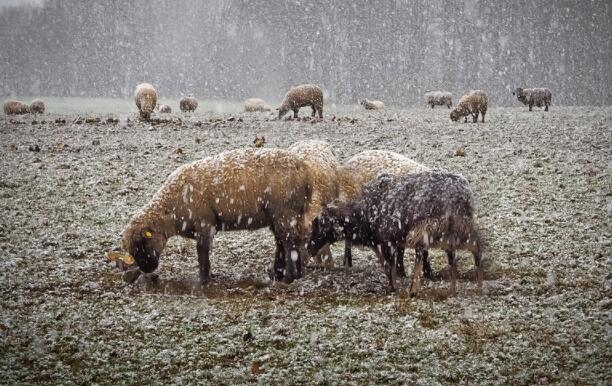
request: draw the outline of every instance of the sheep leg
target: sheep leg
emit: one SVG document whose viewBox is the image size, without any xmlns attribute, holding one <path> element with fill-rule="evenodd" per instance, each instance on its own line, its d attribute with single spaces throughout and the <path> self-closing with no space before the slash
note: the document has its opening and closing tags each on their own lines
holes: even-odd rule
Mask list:
<svg viewBox="0 0 612 386">
<path fill-rule="evenodd" d="M 532 111 L 533 105 L 533 103 L 529 103 L 529 111 Z"/>
<path fill-rule="evenodd" d="M 387 267 L 384 267 L 389 280 L 389 287 L 392 292 L 394 292 L 396 288 L 397 278 L 397 266 L 396 262 L 397 258 L 397 252 L 398 248 L 391 247 L 385 244 L 381 252 L 383 258 L 387 263 Z"/>
<path fill-rule="evenodd" d="M 483 274 L 481 260 L 481 252 L 479 246 L 476 251 L 473 252 L 474 260 L 475 264 L 476 274 L 478 286 L 478 292 L 482 294 L 482 290 Z"/>
<path fill-rule="evenodd" d="M 456 294 L 456 289 L 457 267 L 457 263 L 456 254 L 454 250 L 448 250 L 447 252 L 446 250 L 449 266 L 450 266 L 451 274 L 451 284 L 450 291 L 453 296 Z"/>
<path fill-rule="evenodd" d="M 482 123 L 486 122 L 485 121 L 485 116 L 486 112 L 482 112 Z"/>
<path fill-rule="evenodd" d="M 420 278 L 423 264 L 424 248 L 422 247 L 417 247 L 415 254 L 415 263 L 412 276 L 411 284 L 409 292 L 410 297 L 414 297 L 417 296 L 420 289 Z"/>
<path fill-rule="evenodd" d="M 275 238 L 276 248 L 273 270 L 274 279 L 278 281 L 282 280 L 284 276 L 285 264 L 284 247 L 282 242 L 275 234 Z"/>
<path fill-rule="evenodd" d="M 431 109 L 434 109 L 434 103 L 431 103 Z"/>
<path fill-rule="evenodd" d="M 294 119 L 297 119 L 298 117 L 298 113 L 299 109 L 295 108 L 297 109 L 293 109 L 294 115 Z"/>
<path fill-rule="evenodd" d="M 396 258 L 397 272 L 397 273 L 399 277 L 406 277 L 406 275 L 404 263 L 404 248 L 400 247 L 399 246 L 398 251 Z"/>
<path fill-rule="evenodd" d="M 297 237 L 293 236 L 292 238 L 291 236 L 283 242 L 285 257 L 285 262 L 286 272 L 285 281 L 289 283 L 296 279 L 301 277 L 302 269 L 302 257 L 305 253 L 304 254 L 305 250 L 303 246 L 303 242 L 300 242 Z"/>
<path fill-rule="evenodd" d="M 317 110 L 314 104 L 313 106 L 312 104 L 311 109 L 312 107 L 311 117 L 313 117 L 313 119 L 316 115 Z"/>
<path fill-rule="evenodd" d="M 320 120 L 321 119 L 323 119 L 323 105 L 321 104 L 322 105 L 318 107 L 318 112 Z"/>
<path fill-rule="evenodd" d="M 197 249 L 199 268 L 199 279 L 201 285 L 206 285 L 210 282 L 211 278 L 210 273 L 210 261 L 209 256 L 212 237 L 206 236 L 200 236 L 197 241 L 196 249 Z"/>
<path fill-rule="evenodd" d="M 352 240 L 346 239 L 345 242 L 344 261 L 344 265 L 347 269 L 348 268 L 352 267 Z"/>
<path fill-rule="evenodd" d="M 330 244 L 325 245 L 322 250 L 320 250 L 318 255 L 320 260 L 322 260 L 322 266 L 326 269 L 333 269 L 334 265 L 333 256 L 330 249 Z"/>
<path fill-rule="evenodd" d="M 478 119 L 479 113 L 477 112 L 473 113 L 472 112 L 473 122 L 474 123 L 476 123 Z"/>
<path fill-rule="evenodd" d="M 548 111 L 549 109 L 549 104 L 547 103 L 545 103 L 545 107 L 544 111 Z"/>
<path fill-rule="evenodd" d="M 423 276 L 429 280 L 433 280 L 433 274 L 432 270 L 428 256 L 428 250 L 423 250 Z"/>
</svg>

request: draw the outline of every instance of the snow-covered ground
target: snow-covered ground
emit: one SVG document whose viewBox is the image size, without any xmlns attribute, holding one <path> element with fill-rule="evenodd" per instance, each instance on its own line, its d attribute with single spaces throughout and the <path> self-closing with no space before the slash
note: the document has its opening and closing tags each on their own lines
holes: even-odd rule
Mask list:
<svg viewBox="0 0 612 386">
<path fill-rule="evenodd" d="M 360 110 L 326 108 L 324 121 L 275 121 L 272 114 L 214 113 L 212 107 L 190 116 L 155 116 L 170 122 L 139 123 L 133 113 L 129 121 L 107 122 L 107 114 L 98 115 L 102 121 L 88 123 L 74 115 L 0 117 L 0 384 L 149 383 L 410 384 L 608 384 L 612 382 L 611 321 L 612 107 L 552 107 L 549 113 L 518 108 L 492 108 L 484 124 L 451 123 L 446 108 L 418 108 L 371 113 Z M 212 261 L 213 284 L 204 290 L 196 284 L 197 268 L 194 242 L 173 238 L 162 257 L 159 284 L 124 284 L 119 270 L 105 260 L 105 253 L 119 247 L 120 233 L 132 212 L 143 206 L 173 170 L 181 164 L 233 148 L 250 146 L 257 135 L 264 135 L 269 147 L 285 147 L 299 139 L 313 138 L 329 140 L 341 161 L 364 149 L 391 149 L 425 164 L 463 174 L 471 183 L 479 199 L 479 220 L 487 241 L 484 295 L 477 295 L 473 281 L 459 281 L 457 297 L 447 297 L 448 281 L 424 282 L 420 300 L 388 293 L 384 274 L 370 250 L 357 251 L 352 271 L 340 269 L 342 245 L 335 244 L 336 270 L 308 269 L 304 278 L 290 285 L 268 283 L 266 271 L 273 261 L 274 243 L 269 231 L 220 233 L 214 241 Z M 433 253 L 433 266 L 439 270 L 445 266 L 443 254 Z M 462 254 L 461 271 L 472 269 L 472 259 Z M 410 268 L 411 250 L 406 258 Z"/>
</svg>

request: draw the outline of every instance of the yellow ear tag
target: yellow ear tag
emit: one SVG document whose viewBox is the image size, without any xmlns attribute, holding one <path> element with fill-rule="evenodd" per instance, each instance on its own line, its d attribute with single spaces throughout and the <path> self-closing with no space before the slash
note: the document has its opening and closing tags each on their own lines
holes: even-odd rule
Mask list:
<svg viewBox="0 0 612 386">
<path fill-rule="evenodd" d="M 146 238 L 152 238 L 153 236 L 153 234 L 149 231 L 145 231 L 144 235 L 145 235 Z"/>
</svg>

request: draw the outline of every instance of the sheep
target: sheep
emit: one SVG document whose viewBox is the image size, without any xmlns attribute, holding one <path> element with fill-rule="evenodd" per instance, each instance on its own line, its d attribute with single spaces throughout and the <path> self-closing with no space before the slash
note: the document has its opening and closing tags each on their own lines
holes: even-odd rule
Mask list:
<svg viewBox="0 0 612 386">
<path fill-rule="evenodd" d="M 194 97 L 190 96 L 185 96 L 181 98 L 179 103 L 181 112 L 192 112 L 196 110 L 198 106 L 198 102 Z"/>
<path fill-rule="evenodd" d="M 314 117 L 318 111 L 319 118 L 323 119 L 323 94 L 322 90 L 319 86 L 310 84 L 304 84 L 293 87 L 287 92 L 281 105 L 278 109 L 279 113 L 278 118 L 279 120 L 291 110 L 294 112 L 294 118 L 298 118 L 298 112 L 301 107 L 309 106 L 312 108 L 312 112 L 311 116 Z"/>
<path fill-rule="evenodd" d="M 261 148 L 261 147 L 265 146 L 266 141 L 264 136 L 258 137 L 260 136 L 256 136 L 255 141 L 254 139 L 253 143 L 256 148 Z"/>
<path fill-rule="evenodd" d="M 432 110 L 436 105 L 441 106 L 446 105 L 450 109 L 452 105 L 452 95 L 450 92 L 442 91 L 429 91 L 425 93 L 426 103 L 431 106 Z"/>
<path fill-rule="evenodd" d="M 429 170 L 429 168 L 403 155 L 390 151 L 378 150 L 367 150 L 353 156 L 342 165 L 339 172 L 340 184 L 339 202 L 344 203 L 349 203 L 354 202 L 360 199 L 363 187 L 367 183 L 376 179 L 378 175 L 385 173 L 397 175 L 403 175 L 425 171 Z M 344 266 L 348 267 L 352 267 L 352 249 L 351 240 L 345 240 Z M 425 269 L 424 272 L 426 277 L 431 278 L 432 274 L 429 262 L 426 257 L 424 264 Z M 398 270 L 401 276 L 405 275 L 403 260 L 398 261 Z M 384 263 L 380 255 L 378 255 L 380 263 Z"/>
<path fill-rule="evenodd" d="M 157 103 L 157 94 L 155 88 L 151 84 L 145 83 L 141 83 L 136 87 L 135 96 L 135 103 L 138 108 L 142 119 L 149 120 L 151 116 L 151 114 L 154 110 Z"/>
<path fill-rule="evenodd" d="M 488 106 L 488 97 L 484 91 L 478 90 L 470 90 L 467 94 L 463 95 L 456 107 L 451 111 L 450 116 L 451 120 L 454 122 L 458 121 L 461 117 L 465 117 L 465 122 L 467 122 L 467 116 L 472 115 L 474 124 L 476 123 L 480 112 L 482 115 L 482 122 L 485 123 L 485 116 Z"/>
<path fill-rule="evenodd" d="M 244 104 L 244 108 L 245 112 L 258 112 L 271 111 L 271 107 L 262 99 L 256 98 L 250 98 L 245 100 Z"/>
<path fill-rule="evenodd" d="M 548 111 L 550 103 L 551 105 L 552 94 L 549 88 L 530 88 L 524 89 L 520 88 L 516 88 L 512 94 L 517 96 L 517 99 L 525 105 L 529 105 L 529 111 L 532 111 L 533 106 L 542 107 L 543 104 L 545 107 L 544 111 Z"/>
<path fill-rule="evenodd" d="M 405 248 L 413 248 L 417 250 L 409 294 L 414 297 L 418 294 L 423 260 L 423 251 L 429 248 L 439 248 L 446 251 L 451 270 L 451 293 L 455 294 L 457 270 L 456 250 L 466 250 L 472 252 L 476 268 L 479 290 L 482 286 L 481 253 L 481 240 L 475 217 L 475 207 L 473 193 L 468 183 L 463 177 L 442 171 L 428 171 L 404 176 L 382 175 L 365 186 L 362 199 L 354 203 L 337 206 L 328 206 L 314 222 L 312 228 L 312 235 L 308 247 L 310 253 L 314 253 L 328 243 L 332 243 L 342 238 L 370 247 L 383 256 L 387 264 L 387 273 L 391 290 L 395 290 L 397 273 L 397 261 L 403 258 Z"/>
<path fill-rule="evenodd" d="M 295 143 L 289 146 L 288 150 L 302 158 L 307 164 L 311 170 L 312 199 L 309 211 L 304 214 L 305 232 L 309 234 L 309 227 L 314 219 L 320 214 L 324 207 L 338 197 L 340 188 L 339 184 L 338 173 L 340 165 L 329 142 L 318 140 L 303 140 Z M 333 268 L 333 257 L 328 245 L 318 253 L 315 257 L 316 264 L 328 268 Z M 304 265 L 308 262 L 304 261 Z"/>
<path fill-rule="evenodd" d="M 28 114 L 30 111 L 30 107 L 26 104 L 22 102 L 13 100 L 6 100 L 3 105 L 4 113 L 7 115 L 15 115 Z"/>
<path fill-rule="evenodd" d="M 366 98 L 367 99 L 360 100 L 359 103 L 364 106 L 365 110 L 383 110 L 385 107 L 383 102 L 375 100 L 376 101 L 371 101 Z"/>
<path fill-rule="evenodd" d="M 29 107 L 29 111 L 32 113 L 37 114 L 41 114 L 45 112 L 45 104 L 43 100 L 39 99 L 34 99 L 31 103 Z"/>
<path fill-rule="evenodd" d="M 158 108 L 159 112 L 163 114 L 167 113 L 171 113 L 172 111 L 171 107 L 169 105 L 165 104 L 162 104 L 158 106 Z"/>
<path fill-rule="evenodd" d="M 213 237 L 219 230 L 257 229 L 269 226 L 275 236 L 276 244 L 282 246 L 283 253 L 277 253 L 274 265 L 274 274 L 278 280 L 290 281 L 301 276 L 301 259 L 306 252 L 303 228 L 303 214 L 309 211 L 312 194 L 310 184 L 312 180 L 308 166 L 301 158 L 291 152 L 281 149 L 264 149 L 243 148 L 226 152 L 181 166 L 171 174 L 149 203 L 132 217 L 123 232 L 122 247 L 133 257 L 142 273 L 150 273 L 157 269 L 160 256 L 169 238 L 176 235 L 197 240 L 200 284 L 206 285 L 210 280 L 210 263 L 209 258 Z M 286 261 L 279 260 L 277 256 L 286 256 Z"/>
</svg>

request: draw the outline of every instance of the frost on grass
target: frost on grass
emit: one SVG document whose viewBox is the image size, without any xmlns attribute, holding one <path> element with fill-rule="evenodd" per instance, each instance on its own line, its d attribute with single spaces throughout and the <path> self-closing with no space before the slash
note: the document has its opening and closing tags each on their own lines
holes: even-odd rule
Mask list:
<svg viewBox="0 0 612 386">
<path fill-rule="evenodd" d="M 491 109 L 484 125 L 450 124 L 446 109 L 423 109 L 386 111 L 393 120 L 385 121 L 361 111 L 352 111 L 351 120 L 273 122 L 257 116 L 243 116 L 243 121 L 212 120 L 196 111 L 179 126 L 162 123 L 151 127 L 131 119 L 106 126 L 104 137 L 96 124 L 55 124 L 55 115 L 45 124 L 14 124 L 0 120 L 0 340 L 0 375 L 6 384 L 109 383 L 285 383 L 424 384 L 601 384 L 610 379 L 611 244 L 608 220 L 611 208 L 609 150 L 612 116 L 610 108 L 557 107 L 543 118 L 526 113 L 524 108 Z M 458 296 L 448 298 L 448 281 L 424 281 L 421 299 L 412 301 L 386 292 L 386 277 L 371 251 L 356 249 L 352 270 L 307 268 L 305 277 L 289 285 L 270 283 L 267 273 L 274 255 L 274 241 L 269 231 L 221 232 L 215 239 L 211 257 L 213 283 L 203 291 L 197 284 L 197 262 L 194 242 L 172 238 L 161 259 L 159 284 L 139 280 L 134 286 L 123 283 L 120 272 L 106 260 L 106 253 L 120 247 L 120 234 L 131 213 L 144 205 L 178 165 L 236 147 L 251 146 L 253 125 L 272 147 L 285 147 L 301 137 L 328 140 L 341 162 L 366 149 L 390 149 L 431 167 L 443 168 L 466 177 L 479 199 L 478 215 L 484 238 L 485 294 L 477 297 L 474 283 L 469 280 L 472 263 L 469 255 L 460 254 Z M 431 251 L 434 271 L 445 268 L 445 254 Z M 341 267 L 342 243 L 332 247 L 337 267 Z M 466 149 L 464 157 L 447 157 L 458 148 Z M 185 151 L 182 160 L 173 153 L 178 145 Z M 412 251 L 406 251 L 407 267 L 411 267 Z M 195 142 L 206 133 L 206 143 Z M 36 143 L 40 152 L 27 150 Z"/>
</svg>

